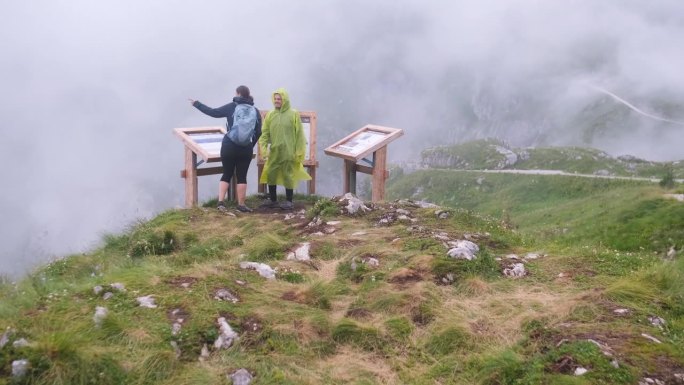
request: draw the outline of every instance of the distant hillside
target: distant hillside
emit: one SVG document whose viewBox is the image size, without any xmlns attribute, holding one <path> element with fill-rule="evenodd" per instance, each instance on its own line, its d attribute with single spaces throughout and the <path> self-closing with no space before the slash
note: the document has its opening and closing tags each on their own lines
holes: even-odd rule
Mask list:
<svg viewBox="0 0 684 385">
<path fill-rule="evenodd" d="M 629 155 L 625 155 L 614 158 L 604 152 L 595 149 L 576 147 L 513 148 L 496 139 L 484 139 L 451 146 L 436 147 L 424 150 L 421 155 L 423 165 L 429 168 L 446 168 L 468 170 L 486 169 L 557 170 L 574 173 L 613 176 L 623 176 L 653 178 L 663 178 L 670 169 L 675 179 L 684 179 L 684 161 L 668 163 L 647 161 Z"/>
<path fill-rule="evenodd" d="M 392 181 L 392 190 L 428 197 L 451 181 L 448 193 L 494 213 L 503 200 L 511 215 L 487 216 L 460 208 L 436 206 L 406 199 L 375 205 L 352 199 L 299 198 L 295 213 L 263 208 L 249 214 L 219 212 L 213 207 L 166 211 L 151 221 L 134 224 L 126 233 L 106 236 L 104 246 L 87 254 L 66 257 L 45 266 L 20 282 L 0 284 L 0 384 L 384 384 L 604 384 L 677 383 L 684 375 L 684 257 L 651 252 L 652 239 L 638 237 L 632 251 L 615 250 L 593 236 L 559 248 L 552 238 L 542 237 L 544 227 L 554 235 L 566 227 L 575 234 L 577 218 L 586 218 L 574 199 L 589 201 L 602 190 L 617 200 L 647 202 L 654 207 L 671 203 L 639 185 L 566 184 L 527 180 L 527 199 L 523 185 L 500 179 L 511 175 L 480 176 L 470 181 L 448 176 L 465 172 L 433 171 L 412 174 Z M 596 205 L 609 223 L 637 223 L 645 233 L 652 232 L 643 210 L 625 217 L 626 204 Z M 527 211 L 536 213 L 536 226 L 515 226 Z M 510 200 L 494 192 L 511 184 Z M 248 204 L 256 206 L 257 197 L 249 197 Z M 534 200 L 547 195 L 547 203 Z"/>
<path fill-rule="evenodd" d="M 603 245 L 617 250 L 632 251 L 647 250 L 663 253 L 672 245 L 684 246 L 684 203 L 667 196 L 674 192 L 684 193 L 684 187 L 672 190 L 666 190 L 653 183 L 639 181 L 586 178 L 573 176 L 496 174 L 473 171 L 449 170 L 420 170 L 407 175 L 397 172 L 388 185 L 387 190 L 390 197 L 407 197 L 426 200 L 443 205 L 471 210 L 505 220 L 533 239 L 565 245 Z"/>
</svg>

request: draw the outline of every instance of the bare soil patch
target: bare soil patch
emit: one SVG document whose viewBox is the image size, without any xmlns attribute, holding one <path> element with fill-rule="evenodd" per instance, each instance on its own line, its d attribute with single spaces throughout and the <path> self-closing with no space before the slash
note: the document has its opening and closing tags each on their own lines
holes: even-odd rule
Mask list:
<svg viewBox="0 0 684 385">
<path fill-rule="evenodd" d="M 402 286 L 402 285 L 406 285 L 415 282 L 422 281 L 423 277 L 421 273 L 413 269 L 407 268 L 402 268 L 397 271 L 393 273 L 391 277 L 388 280 L 388 282 Z"/>
<path fill-rule="evenodd" d="M 372 316 L 372 312 L 367 309 L 363 308 L 352 308 L 347 311 L 346 316 L 349 317 L 357 319 L 367 319 L 371 317 Z"/>
<path fill-rule="evenodd" d="M 184 276 L 181 276 L 177 277 L 173 277 L 169 279 L 168 278 L 165 282 L 171 286 L 173 286 L 181 288 L 187 288 L 185 289 L 192 287 L 198 280 L 197 278 Z"/>
</svg>

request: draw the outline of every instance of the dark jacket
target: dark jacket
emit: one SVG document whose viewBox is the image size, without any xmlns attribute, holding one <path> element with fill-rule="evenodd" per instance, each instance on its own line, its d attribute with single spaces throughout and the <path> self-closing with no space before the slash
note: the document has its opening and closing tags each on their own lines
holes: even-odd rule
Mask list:
<svg viewBox="0 0 684 385">
<path fill-rule="evenodd" d="M 232 102 L 218 108 L 211 108 L 198 101 L 193 102 L 193 106 L 205 114 L 215 118 L 227 118 L 227 128 L 229 131 L 233 124 L 233 115 L 237 104 L 246 104 L 253 105 L 253 100 L 244 98 L 240 96 L 234 97 Z M 252 139 L 252 148 L 257 143 L 261 135 L 262 120 L 259 112 L 257 108 L 257 120 L 254 135 Z M 232 141 L 228 140 L 226 135 L 223 142 L 227 141 L 236 146 Z"/>
</svg>

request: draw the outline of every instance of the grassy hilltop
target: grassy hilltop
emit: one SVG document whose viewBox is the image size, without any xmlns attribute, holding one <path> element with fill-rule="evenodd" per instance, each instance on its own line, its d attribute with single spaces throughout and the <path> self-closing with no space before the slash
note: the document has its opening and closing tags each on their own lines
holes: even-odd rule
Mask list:
<svg viewBox="0 0 684 385">
<path fill-rule="evenodd" d="M 660 179 L 669 173 L 675 179 L 684 179 L 684 161 L 668 162 L 655 162 L 642 159 L 629 155 L 622 155 L 615 158 L 604 152 L 596 149 L 580 147 L 551 147 L 529 148 L 514 148 L 497 139 L 484 139 L 455 145 L 435 147 L 422 151 L 422 163 L 429 168 L 443 168 L 467 170 L 497 169 L 540 170 L 557 170 L 572 173 L 611 176 L 653 178 Z"/>
<path fill-rule="evenodd" d="M 683 249 L 684 204 L 663 194 L 683 192 L 681 185 L 666 191 L 655 183 L 558 176 L 483 174 L 460 170 L 424 170 L 405 175 L 396 172 L 388 184 L 389 201 L 357 215 L 346 214 L 345 203 L 322 197 L 300 197 L 294 213 L 264 209 L 248 214 L 227 215 L 209 207 L 168 211 L 149 221 L 138 223 L 122 234 L 105 236 L 104 246 L 88 254 L 70 256 L 45 266 L 19 282 L 0 285 L 0 351 L 0 384 L 230 384 L 229 375 L 244 367 L 253 377 L 253 384 L 635 384 L 648 379 L 675 384 L 684 376 L 684 255 L 664 258 L 671 246 Z M 474 260 L 454 259 L 446 255 L 456 242 L 468 240 L 480 247 Z M 221 316 L 239 336 L 228 349 L 215 349 Z M 239 266 L 246 261 L 264 263 L 276 269 L 274 280 Z M 286 257 L 307 242 L 311 261 L 290 260 Z M 29 363 L 24 377 L 12 377 L 12 363 L 25 358 Z M 151 295 L 157 307 L 141 307 L 136 298 Z M 417 201 L 425 198 L 443 206 L 429 207 Z M 107 316 L 97 317 L 97 307 L 107 308 Z M 256 206 L 256 196 L 247 202 Z"/>
</svg>

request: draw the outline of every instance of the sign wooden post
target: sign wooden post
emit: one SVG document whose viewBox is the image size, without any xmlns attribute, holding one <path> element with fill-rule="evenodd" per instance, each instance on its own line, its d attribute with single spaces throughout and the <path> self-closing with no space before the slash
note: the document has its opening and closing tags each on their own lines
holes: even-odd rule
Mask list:
<svg viewBox="0 0 684 385">
<path fill-rule="evenodd" d="M 316 184 L 316 169 L 319 164 L 316 158 L 316 141 L 317 119 L 316 112 L 306 111 L 299 111 L 306 139 L 307 145 L 305 156 L 303 164 L 311 178 L 307 183 L 307 195 L 315 194 Z M 257 167 L 258 173 L 257 177 L 259 181 L 264 170 L 265 161 L 261 155 L 260 149 L 257 144 Z M 266 192 L 266 184 L 258 183 L 258 192 L 262 193 Z M 261 111 L 263 121 L 268 111 Z"/>
<path fill-rule="evenodd" d="M 403 130 L 395 128 L 373 125 L 366 125 L 330 146 L 323 151 L 328 155 L 344 159 L 344 176 L 343 187 L 344 193 L 350 192 L 356 194 L 356 172 L 370 174 L 372 179 L 372 202 L 384 201 L 385 189 L 385 181 L 389 175 L 387 169 L 387 145 L 397 138 L 403 135 Z M 372 160 L 364 158 L 372 153 Z M 362 161 L 369 165 L 357 164 Z"/>
<path fill-rule="evenodd" d="M 175 134 L 182 140 L 185 146 L 185 163 L 184 168 L 180 173 L 181 178 L 185 178 L 185 206 L 189 208 L 195 206 L 198 201 L 198 177 L 207 175 L 222 174 L 224 170 L 222 166 L 198 168 L 202 163 L 212 163 L 221 161 L 220 152 L 222 140 L 226 132 L 226 127 L 198 127 L 194 128 L 178 128 L 174 129 Z M 229 195 L 231 200 L 235 200 L 236 182 L 236 176 L 234 175 L 230 182 Z M 197 161 L 198 156 L 202 159 Z"/>
</svg>

